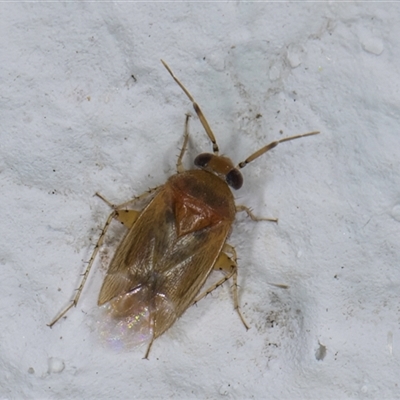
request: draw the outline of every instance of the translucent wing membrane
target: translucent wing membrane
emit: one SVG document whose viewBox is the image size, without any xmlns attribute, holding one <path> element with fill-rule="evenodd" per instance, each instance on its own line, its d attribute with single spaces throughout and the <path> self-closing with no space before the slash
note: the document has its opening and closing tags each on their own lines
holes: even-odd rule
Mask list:
<svg viewBox="0 0 400 400">
<path fill-rule="evenodd" d="M 144 344 L 149 344 L 152 340 L 154 336 L 154 318 L 156 314 L 175 315 L 174 305 L 168 300 L 164 294 L 158 293 L 155 296 L 152 291 L 146 287 L 141 287 L 133 291 L 119 296 L 115 298 L 101 307 L 101 312 L 97 321 L 96 321 L 101 340 L 105 345 L 117 351 L 126 349 L 129 350 Z M 149 300 L 149 295 L 153 296 Z"/>
</svg>

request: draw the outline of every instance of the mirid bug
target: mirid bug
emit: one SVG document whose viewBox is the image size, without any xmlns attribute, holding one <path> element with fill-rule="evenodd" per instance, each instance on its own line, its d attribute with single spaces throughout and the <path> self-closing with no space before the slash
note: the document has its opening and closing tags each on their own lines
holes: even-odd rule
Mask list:
<svg viewBox="0 0 400 400">
<path fill-rule="evenodd" d="M 289 137 L 275 141 L 263 147 L 235 166 L 229 158 L 219 155 L 219 149 L 214 135 L 200 108 L 188 91 L 175 76 L 167 64 L 161 60 L 165 67 L 190 100 L 212 144 L 213 153 L 204 153 L 197 156 L 193 162 L 198 169 L 184 171 L 182 161 L 188 142 L 188 127 L 189 115 L 186 116 L 183 146 L 177 159 L 177 173 L 169 178 L 166 183 L 123 204 L 114 205 L 98 194 L 113 210 L 107 220 L 83 275 L 82 281 L 72 301 L 49 325 L 51 327 L 77 304 L 93 264 L 111 221 L 115 219 L 123 223 L 128 230 L 118 247 L 109 266 L 99 294 L 98 305 L 106 307 L 106 317 L 113 326 L 111 340 L 125 340 L 130 337 L 135 344 L 149 341 L 145 355 L 147 359 L 154 340 L 161 335 L 193 304 L 229 279 L 233 278 L 233 293 L 234 307 L 246 328 L 247 324 L 239 308 L 237 292 L 237 259 L 235 249 L 226 242 L 237 212 L 244 211 L 252 219 L 256 221 L 268 219 L 255 217 L 247 206 L 236 206 L 231 189 L 241 189 L 243 179 L 239 170 L 280 143 L 320 133 L 314 132 Z M 225 276 L 210 288 L 198 294 L 213 269 L 223 271 Z M 147 203 L 141 211 L 130 209 L 144 199 Z"/>
</svg>

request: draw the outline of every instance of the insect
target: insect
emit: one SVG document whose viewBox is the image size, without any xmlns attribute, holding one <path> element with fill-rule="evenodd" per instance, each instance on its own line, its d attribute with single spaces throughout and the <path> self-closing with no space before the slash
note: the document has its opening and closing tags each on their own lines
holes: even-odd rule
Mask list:
<svg viewBox="0 0 400 400">
<path fill-rule="evenodd" d="M 182 160 L 187 147 L 189 135 L 188 131 L 189 115 L 186 116 L 183 144 L 177 162 L 177 173 L 173 175 L 162 185 L 121 205 L 114 205 L 98 194 L 112 209 L 85 270 L 80 284 L 72 301 L 49 325 L 51 327 L 77 304 L 93 264 L 111 221 L 115 219 L 123 223 L 128 230 L 113 256 L 99 294 L 98 305 L 106 308 L 107 319 L 115 326 L 113 332 L 119 339 L 131 335 L 145 338 L 148 344 L 144 358 L 148 358 L 153 341 L 165 332 L 193 304 L 229 279 L 233 278 L 233 295 L 234 305 L 244 326 L 249 328 L 239 308 L 237 289 L 237 259 L 235 249 L 226 242 L 237 212 L 245 211 L 252 220 L 269 220 L 255 217 L 250 209 L 242 205 L 236 205 L 231 189 L 240 189 L 244 181 L 239 170 L 282 142 L 317 134 L 316 131 L 277 140 L 263 147 L 235 166 L 229 158 L 221 155 L 214 135 L 202 111 L 190 93 L 175 76 L 167 64 L 161 60 L 167 70 L 189 99 L 212 144 L 213 152 L 200 154 L 193 160 L 197 169 L 184 170 Z M 216 284 L 199 294 L 206 280 L 213 270 L 221 270 L 225 275 Z M 143 201 L 147 203 L 141 211 L 134 210 L 134 205 Z"/>
</svg>

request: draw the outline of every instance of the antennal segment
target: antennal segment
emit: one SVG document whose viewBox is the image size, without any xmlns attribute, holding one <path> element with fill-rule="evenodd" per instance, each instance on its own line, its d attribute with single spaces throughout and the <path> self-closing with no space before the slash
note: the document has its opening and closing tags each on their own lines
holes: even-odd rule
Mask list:
<svg viewBox="0 0 400 400">
<path fill-rule="evenodd" d="M 258 150 L 243 161 L 238 164 L 236 168 L 243 168 L 248 164 L 256 159 L 268 151 L 272 149 L 281 143 L 308 136 L 315 135 L 321 133 L 318 131 L 315 131 L 307 133 L 288 137 L 275 141 L 274 141 Z"/>
<path fill-rule="evenodd" d="M 169 66 L 161 58 L 161 61 L 172 77 L 175 81 L 181 88 L 193 104 L 194 109 L 196 112 L 209 138 L 213 145 L 213 153 L 218 155 L 219 151 L 219 147 L 218 146 L 214 135 L 204 115 L 199 106 L 189 92 L 179 80 L 175 76 Z"/>
</svg>

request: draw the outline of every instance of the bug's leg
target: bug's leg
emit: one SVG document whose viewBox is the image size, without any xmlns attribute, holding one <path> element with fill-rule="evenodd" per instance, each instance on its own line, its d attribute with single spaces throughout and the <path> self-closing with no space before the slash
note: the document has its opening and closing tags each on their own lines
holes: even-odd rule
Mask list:
<svg viewBox="0 0 400 400">
<path fill-rule="evenodd" d="M 150 359 L 148 358 L 152 345 L 154 341 L 154 337 L 153 337 L 150 342 L 148 346 L 144 357 L 142 358 L 144 359 L 148 359 L 146 360 Z"/>
<path fill-rule="evenodd" d="M 103 243 L 106 232 L 113 219 L 116 219 L 122 223 L 129 229 L 135 223 L 141 212 L 134 210 L 127 210 L 123 208 L 127 206 L 143 200 L 154 194 L 158 187 L 146 192 L 125 203 L 118 205 L 114 205 L 98 193 L 95 194 L 113 209 L 106 222 L 99 237 L 84 273 L 83 273 L 81 282 L 71 303 L 54 318 L 47 326 L 51 327 L 58 321 L 73 307 L 77 305 L 82 291 L 99 250 Z"/>
<path fill-rule="evenodd" d="M 153 334 L 150 342 L 148 346 L 144 357 L 142 358 L 147 360 L 149 359 L 148 357 L 154 341 L 155 339 L 154 333 L 155 327 L 155 322 L 153 317 L 151 320 L 151 329 L 153 332 Z"/>
<path fill-rule="evenodd" d="M 250 328 L 243 316 L 241 312 L 238 300 L 237 283 L 237 257 L 236 252 L 234 248 L 228 244 L 224 244 L 224 252 L 221 252 L 213 268 L 218 271 L 224 272 L 226 275 L 208 289 L 202 293 L 195 299 L 193 304 L 195 304 L 220 286 L 224 283 L 231 278 L 233 279 L 233 286 L 234 308 L 238 313 L 240 318 L 246 329 Z M 231 257 L 229 257 L 225 252 L 226 252 L 230 253 Z"/>
<path fill-rule="evenodd" d="M 99 238 L 96 244 L 90 259 L 86 268 L 82 276 L 82 279 L 74 297 L 69 305 L 54 318 L 47 326 L 51 327 L 65 315 L 72 307 L 76 306 L 79 300 L 80 296 L 89 274 L 95 259 L 102 244 L 107 230 L 111 222 L 114 218 L 116 214 L 115 209 L 109 216 L 103 228 Z"/>
<path fill-rule="evenodd" d="M 119 210 L 114 213 L 116 214 L 114 218 L 116 219 L 123 224 L 126 228 L 130 229 L 134 224 L 140 215 L 142 211 L 130 210 Z"/>
<path fill-rule="evenodd" d="M 97 196 L 101 199 L 111 208 L 115 210 L 120 210 L 129 206 L 133 206 L 137 203 L 147 200 L 153 196 L 160 187 L 161 186 L 156 186 L 158 187 L 151 188 L 145 192 L 138 196 L 136 196 L 130 200 L 127 201 L 118 205 L 115 205 L 109 201 L 103 196 L 97 192 L 94 194 Z"/>
<path fill-rule="evenodd" d="M 128 229 L 132 227 L 141 213 L 141 211 L 124 209 L 119 209 L 119 206 L 116 206 L 111 203 L 98 193 L 96 193 L 97 196 L 103 200 L 106 204 L 110 206 L 110 208 L 114 209 L 114 218 L 126 226 Z"/>
<path fill-rule="evenodd" d="M 111 208 L 116 212 L 114 218 L 126 226 L 128 229 L 132 227 L 141 213 L 141 211 L 133 210 L 125 208 L 128 206 L 132 206 L 139 202 L 147 200 L 152 196 L 153 196 L 159 187 L 150 189 L 141 195 L 135 197 L 132 199 L 119 205 L 115 205 L 108 201 L 105 197 L 98 193 L 94 194 L 101 199 Z"/>
<path fill-rule="evenodd" d="M 254 221 L 258 222 L 259 221 L 263 221 L 278 222 L 278 219 L 276 218 L 264 218 L 255 216 L 252 212 L 251 209 L 246 206 L 242 205 L 237 205 L 236 208 L 236 212 L 242 212 L 242 211 L 246 212 L 249 217 Z"/>
<path fill-rule="evenodd" d="M 180 173 L 184 172 L 184 168 L 182 164 L 182 160 L 187 147 L 189 136 L 189 129 L 188 129 L 190 114 L 186 114 L 185 127 L 184 136 L 184 140 L 180 153 L 178 157 L 177 164 L 176 163 L 177 172 Z"/>
<path fill-rule="evenodd" d="M 189 92 L 179 80 L 175 76 L 172 71 L 166 63 L 162 59 L 161 61 L 172 77 L 175 81 L 181 88 L 193 104 L 193 107 L 197 114 L 213 146 L 213 150 L 214 154 L 218 155 L 219 149 L 214 135 L 204 115 L 199 106 Z"/>
</svg>

